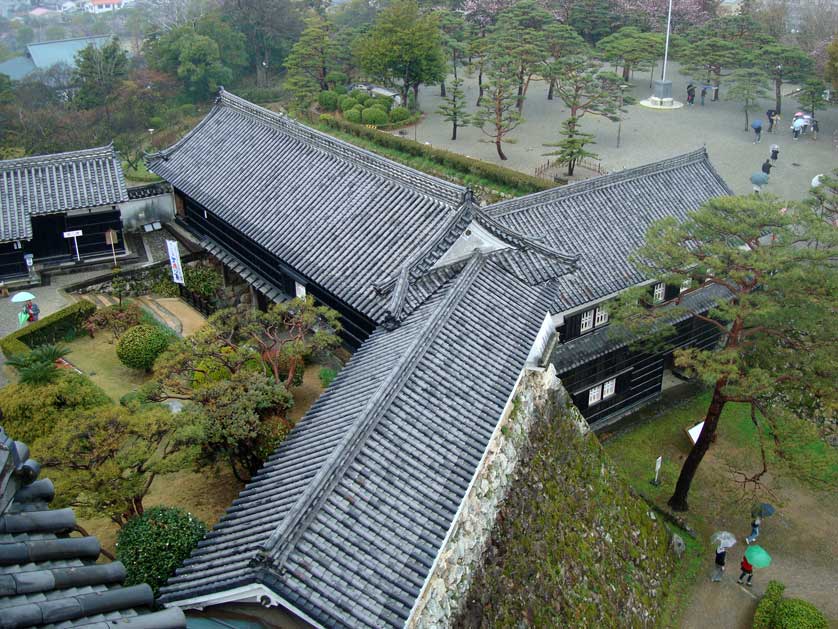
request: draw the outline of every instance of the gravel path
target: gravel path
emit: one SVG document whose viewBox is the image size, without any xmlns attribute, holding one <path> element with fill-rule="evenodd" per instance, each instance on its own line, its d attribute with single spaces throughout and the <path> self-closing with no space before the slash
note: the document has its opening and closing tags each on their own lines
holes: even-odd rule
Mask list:
<svg viewBox="0 0 838 629">
<path fill-rule="evenodd" d="M 751 191 L 750 177 L 768 156 L 770 144 L 780 145 L 780 158 L 765 191 L 791 200 L 805 197 L 814 176 L 838 165 L 838 152 L 833 147 L 832 133 L 838 128 L 838 107 L 818 113 L 821 133 L 817 142 L 806 136 L 794 143 L 789 128 L 792 114 L 800 107 L 794 98 L 785 98 L 783 119 L 778 134 L 763 134 L 762 144 L 754 145 L 753 132 L 744 131 L 745 123 L 741 105 L 723 100 L 670 111 L 653 110 L 637 105 L 629 106 L 627 117 L 622 124 L 620 148 L 616 148 L 618 124 L 587 114 L 582 120 L 582 130 L 596 134 L 596 144 L 588 147 L 599 155 L 606 169 L 612 171 L 638 166 L 706 146 L 715 167 L 736 193 L 745 195 Z M 425 87 L 420 95 L 422 109 L 429 114 L 416 130 L 417 140 L 531 174 L 549 159 L 544 154 L 553 150 L 543 144 L 558 141 L 561 122 L 569 115 L 561 100 L 547 101 L 545 82 L 533 82 L 530 87 L 524 110 L 525 122 L 509 136 L 515 142 L 503 148 L 509 158 L 505 163 L 499 160 L 493 146 L 478 128 L 471 127 L 458 130 L 458 141 L 450 141 L 451 127 L 435 112 L 441 101 L 438 87 Z M 634 96 L 642 100 L 650 94 L 649 75 L 645 74 L 631 81 Z M 675 97 L 684 100 L 687 79 L 677 72 L 677 64 L 673 64 L 671 76 Z M 477 97 L 476 79 L 467 77 L 464 88 L 470 112 Z M 765 111 L 774 105 L 766 99 L 752 115 L 765 120 Z M 412 138 L 415 130 L 409 127 L 405 136 Z M 784 94 L 792 88 L 785 85 Z"/>
</svg>

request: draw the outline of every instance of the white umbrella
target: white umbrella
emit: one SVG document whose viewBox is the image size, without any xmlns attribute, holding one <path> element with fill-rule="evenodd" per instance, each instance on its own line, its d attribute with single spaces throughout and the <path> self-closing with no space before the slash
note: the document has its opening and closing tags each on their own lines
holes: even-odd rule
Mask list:
<svg viewBox="0 0 838 629">
<path fill-rule="evenodd" d="M 711 536 L 711 541 L 717 545 L 720 552 L 733 546 L 737 543 L 736 537 L 732 533 L 725 531 L 718 531 Z"/>
<path fill-rule="evenodd" d="M 13 303 L 19 303 L 36 299 L 36 297 L 32 294 L 26 291 L 22 291 L 17 293 L 10 298 Z"/>
</svg>

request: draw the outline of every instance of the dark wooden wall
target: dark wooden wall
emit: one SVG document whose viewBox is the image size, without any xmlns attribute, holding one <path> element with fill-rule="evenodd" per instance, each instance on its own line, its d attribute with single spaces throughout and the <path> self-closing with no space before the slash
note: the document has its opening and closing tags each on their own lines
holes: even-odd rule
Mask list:
<svg viewBox="0 0 838 629">
<path fill-rule="evenodd" d="M 200 235 L 209 237 L 240 258 L 242 262 L 248 265 L 291 297 L 295 295 L 295 281 L 305 285 L 307 293 L 313 296 L 317 301 L 334 309 L 340 313 L 343 330 L 341 335 L 346 343 L 353 349 L 357 349 L 376 327 L 375 323 L 340 300 L 316 283 L 311 281 L 288 265 L 278 257 L 237 230 L 192 199 L 177 190 L 175 198 L 181 198 L 183 210 L 178 216 L 190 230 Z"/>
<path fill-rule="evenodd" d="M 13 241 L 5 243 L 0 243 L 0 277 L 5 278 L 9 278 L 17 276 L 26 275 L 28 270 L 24 260 L 25 249 L 15 249 Z"/>
</svg>

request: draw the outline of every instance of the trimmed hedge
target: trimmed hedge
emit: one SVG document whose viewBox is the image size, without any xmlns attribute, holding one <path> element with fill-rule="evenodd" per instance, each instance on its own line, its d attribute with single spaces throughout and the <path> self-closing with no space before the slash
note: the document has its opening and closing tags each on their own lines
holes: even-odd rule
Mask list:
<svg viewBox="0 0 838 629">
<path fill-rule="evenodd" d="M 409 111 L 404 107 L 399 106 L 393 108 L 390 112 L 390 118 L 391 122 L 395 123 L 402 122 L 408 119 L 411 115 Z"/>
<path fill-rule="evenodd" d="M 207 532 L 207 526 L 183 509 L 159 506 L 146 509 L 143 514 L 130 520 L 119 532 L 117 539 L 116 552 L 117 559 L 124 564 L 127 572 L 125 585 L 150 584 L 155 597 L 159 589 L 187 557 Z"/>
<path fill-rule="evenodd" d="M 83 328 L 83 324 L 96 310 L 96 306 L 90 302 L 82 300 L 28 325 L 4 337 L 0 342 L 0 348 L 7 358 L 14 355 L 28 352 L 31 348 L 44 344 L 53 344 L 64 339 L 69 335 L 74 335 Z"/>
<path fill-rule="evenodd" d="M 785 587 L 782 583 L 772 580 L 768 585 L 764 595 L 757 605 L 752 625 L 753 629 L 828 629 L 828 621 L 822 612 L 812 604 L 804 600 L 793 598 L 782 598 Z"/>
<path fill-rule="evenodd" d="M 378 107 L 370 107 L 362 111 L 362 121 L 364 124 L 381 125 L 388 123 L 388 117 L 387 113 Z"/>
<path fill-rule="evenodd" d="M 345 112 L 352 109 L 359 104 L 358 100 L 350 96 L 344 96 L 339 99 L 339 108 L 341 112 Z"/>
<path fill-rule="evenodd" d="M 326 111 L 332 112 L 336 110 L 338 106 L 338 101 L 339 97 L 338 94 L 332 91 L 321 91 L 318 96 L 318 105 Z"/>
<path fill-rule="evenodd" d="M 355 109 L 350 109 L 344 113 L 344 117 L 351 123 L 360 124 L 362 119 L 362 113 Z"/>
<path fill-rule="evenodd" d="M 347 114 L 347 120 L 340 120 L 332 116 L 322 115 L 319 119 L 330 127 L 373 142 L 385 148 L 396 150 L 415 156 L 422 157 L 466 174 L 471 174 L 499 184 L 517 189 L 524 194 L 554 188 L 553 182 L 528 175 L 503 167 L 448 151 L 421 144 L 409 139 L 386 133 L 354 123 Z"/>
<path fill-rule="evenodd" d="M 120 338 L 116 348 L 117 355 L 121 362 L 130 368 L 149 371 L 157 358 L 166 348 L 173 338 L 159 327 L 154 325 L 141 324 L 128 329 Z"/>
<path fill-rule="evenodd" d="M 785 587 L 783 584 L 775 580 L 770 580 L 767 586 L 765 593 L 759 602 L 755 611 L 753 622 L 753 629 L 772 629 L 774 625 L 774 619 L 778 605 L 782 600 Z"/>
</svg>

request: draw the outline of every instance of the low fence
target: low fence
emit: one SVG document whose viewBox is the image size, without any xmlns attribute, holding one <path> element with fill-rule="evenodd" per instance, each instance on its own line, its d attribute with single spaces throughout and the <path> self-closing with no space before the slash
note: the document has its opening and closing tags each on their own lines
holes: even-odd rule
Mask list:
<svg viewBox="0 0 838 629">
<path fill-rule="evenodd" d="M 598 175 L 605 175 L 609 173 L 603 166 L 601 162 L 602 161 L 584 158 L 577 161 L 576 165 L 596 173 Z M 550 169 L 558 167 L 562 165 L 558 160 L 548 160 L 548 161 L 534 169 L 534 176 L 536 177 L 550 179 L 546 174 Z"/>
</svg>

